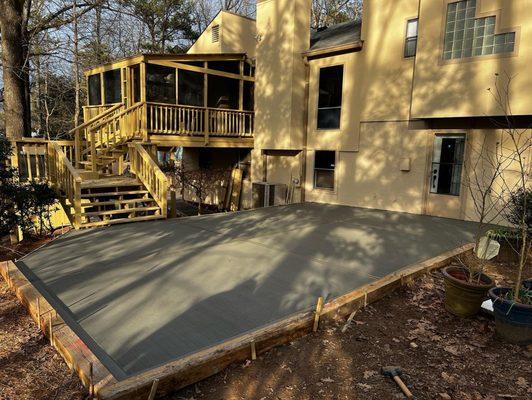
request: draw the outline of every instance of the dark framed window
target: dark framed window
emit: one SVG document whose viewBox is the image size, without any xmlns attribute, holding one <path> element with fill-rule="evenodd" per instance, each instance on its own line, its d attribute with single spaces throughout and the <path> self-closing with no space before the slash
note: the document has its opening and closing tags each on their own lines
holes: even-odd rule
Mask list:
<svg viewBox="0 0 532 400">
<path fill-rule="evenodd" d="M 404 57 L 407 58 L 414 57 L 417 51 L 418 33 L 418 19 L 412 19 L 407 22 L 406 37 L 405 42 Z"/>
<path fill-rule="evenodd" d="M 318 129 L 340 129 L 342 99 L 343 77 L 343 65 L 339 66 L 327 67 L 320 69 L 317 126 Z"/>
<path fill-rule="evenodd" d="M 102 105 L 101 79 L 101 74 L 95 74 L 88 77 L 88 97 L 89 105 Z"/>
<path fill-rule="evenodd" d="M 148 102 L 152 102 L 172 104 L 176 104 L 176 69 L 174 68 L 150 64 L 146 64 L 146 96 Z"/>
<path fill-rule="evenodd" d="M 121 73 L 121 69 L 116 69 L 114 70 L 107 71 L 104 73 L 105 95 L 105 104 L 113 104 L 122 102 L 122 96 Z"/>
<path fill-rule="evenodd" d="M 335 173 L 336 155 L 335 151 L 315 151 L 314 170 L 314 188 L 334 190 L 335 184 Z"/>
<path fill-rule="evenodd" d="M 461 181 L 463 166 L 465 146 L 465 135 L 450 136 L 444 135 L 437 135 L 434 144 L 434 150 L 432 166 L 431 187 L 431 193 L 449 195 L 460 196 Z"/>
<path fill-rule="evenodd" d="M 200 107 L 204 107 L 204 74 L 185 70 L 178 70 L 178 101 L 180 105 L 184 105 Z"/>
</svg>

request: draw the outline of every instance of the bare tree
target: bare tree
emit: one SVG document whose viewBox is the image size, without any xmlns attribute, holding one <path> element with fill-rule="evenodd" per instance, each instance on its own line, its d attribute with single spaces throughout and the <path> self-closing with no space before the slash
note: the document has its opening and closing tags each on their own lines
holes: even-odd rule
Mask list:
<svg viewBox="0 0 532 400">
<path fill-rule="evenodd" d="M 511 194 L 507 207 L 513 207 L 514 213 L 512 221 L 519 233 L 519 245 L 515 250 L 519 256 L 518 272 L 514 292 L 514 301 L 519 303 L 523 278 L 523 274 L 532 246 L 530 227 L 530 207 L 528 194 L 531 189 L 532 160 L 532 131 L 530 125 L 520 129 L 512 110 L 511 103 L 511 87 L 513 79 L 507 72 L 502 75 L 496 73 L 494 89 L 488 89 L 503 115 L 503 121 L 501 128 L 506 139 L 503 144 L 508 153 L 507 157 L 512 166 L 509 174 L 502 180 L 505 190 Z M 516 199 L 518 203 L 516 208 L 514 203 Z"/>
<path fill-rule="evenodd" d="M 317 28 L 327 26 L 352 20 L 360 20 L 362 16 L 363 2 L 362 0 L 312 0 L 312 27 Z"/>
</svg>

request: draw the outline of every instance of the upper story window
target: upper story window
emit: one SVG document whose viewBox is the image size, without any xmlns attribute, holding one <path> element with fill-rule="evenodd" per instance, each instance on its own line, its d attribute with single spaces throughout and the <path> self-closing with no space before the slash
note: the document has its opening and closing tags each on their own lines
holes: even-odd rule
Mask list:
<svg viewBox="0 0 532 400">
<path fill-rule="evenodd" d="M 122 102 L 122 93 L 121 71 L 119 68 L 114 70 L 107 71 L 104 73 L 105 95 L 105 104 L 114 104 Z"/>
<path fill-rule="evenodd" d="M 214 25 L 212 28 L 212 43 L 216 43 L 219 42 L 220 38 L 220 25 Z"/>
<path fill-rule="evenodd" d="M 338 66 L 328 67 L 320 69 L 317 126 L 318 129 L 340 129 L 342 99 L 343 77 L 343 65 Z"/>
<path fill-rule="evenodd" d="M 101 78 L 101 74 L 95 74 L 88 77 L 88 104 L 92 106 L 93 105 L 102 105 L 102 97 Z"/>
<path fill-rule="evenodd" d="M 495 34 L 496 17 L 494 16 L 475 18 L 477 6 L 477 0 L 464 0 L 448 4 L 443 56 L 444 60 L 458 59 L 504 53 L 511 53 L 515 50 L 516 32 L 499 33 Z"/>
<path fill-rule="evenodd" d="M 431 193 L 457 196 L 460 195 L 460 191 L 465 145 L 465 135 L 449 136 L 439 135 L 435 137 L 432 168 L 431 187 Z"/>
<path fill-rule="evenodd" d="M 418 38 L 418 19 L 412 19 L 407 22 L 407 28 L 405 44 L 405 49 L 404 54 L 405 58 L 413 57 L 416 55 Z"/>
</svg>

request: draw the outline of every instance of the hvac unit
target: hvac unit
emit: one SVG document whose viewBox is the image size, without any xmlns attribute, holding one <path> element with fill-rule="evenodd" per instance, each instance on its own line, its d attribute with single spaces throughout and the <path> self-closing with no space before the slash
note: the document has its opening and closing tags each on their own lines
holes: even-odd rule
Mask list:
<svg viewBox="0 0 532 400">
<path fill-rule="evenodd" d="M 252 204 L 253 208 L 258 208 L 267 207 L 286 204 L 287 185 L 283 184 L 275 184 L 264 182 L 254 182 L 252 185 Z"/>
</svg>

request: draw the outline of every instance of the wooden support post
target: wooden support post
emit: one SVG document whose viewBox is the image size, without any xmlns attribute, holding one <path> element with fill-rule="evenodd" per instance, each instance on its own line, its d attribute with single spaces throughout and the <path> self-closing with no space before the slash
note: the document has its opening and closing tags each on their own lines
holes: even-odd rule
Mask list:
<svg viewBox="0 0 532 400">
<path fill-rule="evenodd" d="M 177 216 L 177 196 L 176 191 L 175 189 L 171 189 L 170 194 L 170 218 L 176 218 Z"/>
<path fill-rule="evenodd" d="M 320 317 L 323 307 L 324 302 L 324 298 L 320 296 L 318 299 L 316 307 L 314 322 L 313 328 L 313 332 L 317 332 L 319 324 Z"/>
<path fill-rule="evenodd" d="M 79 229 L 81 226 L 81 214 L 82 210 L 81 205 L 81 180 L 75 180 L 74 195 L 74 228 Z"/>
<path fill-rule="evenodd" d="M 52 348 L 54 344 L 53 341 L 53 326 L 52 315 L 51 310 L 48 315 L 49 333 L 50 346 L 51 344 Z"/>
<path fill-rule="evenodd" d="M 93 364 L 94 363 L 90 362 L 89 367 L 89 394 L 91 398 L 94 396 L 94 369 Z"/>
<path fill-rule="evenodd" d="M 152 384 L 151 390 L 149 395 L 148 400 L 154 400 L 155 398 L 156 393 L 159 382 L 159 379 L 155 379 Z"/>
<path fill-rule="evenodd" d="M 6 264 L 6 274 L 8 287 L 10 288 L 12 287 L 11 283 L 10 270 L 10 264 L 8 261 Z"/>
<path fill-rule="evenodd" d="M 38 297 L 36 299 L 37 313 L 37 317 L 38 327 L 40 331 L 41 329 L 41 320 L 40 303 L 40 298 Z"/>
<path fill-rule="evenodd" d="M 251 343 L 251 358 L 252 360 L 256 360 L 257 357 L 256 352 L 256 345 L 254 340 L 252 340 Z"/>
<path fill-rule="evenodd" d="M 74 134 L 74 141 L 75 161 L 75 167 L 80 170 L 81 164 L 81 137 L 80 139 L 81 132 L 77 129 Z"/>
</svg>

